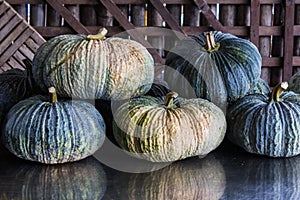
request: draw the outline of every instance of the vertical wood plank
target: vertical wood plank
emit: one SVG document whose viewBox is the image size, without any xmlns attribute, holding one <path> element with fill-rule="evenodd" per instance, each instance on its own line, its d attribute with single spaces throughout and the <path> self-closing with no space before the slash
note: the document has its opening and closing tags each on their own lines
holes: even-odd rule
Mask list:
<svg viewBox="0 0 300 200">
<path fill-rule="evenodd" d="M 272 7 L 274 6 L 267 4 L 265 4 L 260 6 L 260 25 L 265 26 L 272 26 Z M 262 57 L 270 57 L 271 49 L 271 37 L 269 36 L 261 36 L 259 39 L 259 51 Z M 271 70 L 269 68 L 265 67 L 263 67 L 261 71 L 261 78 L 265 80 L 268 83 L 270 83 Z"/>
<path fill-rule="evenodd" d="M 237 8 L 237 24 L 235 25 L 240 26 L 250 26 L 250 5 L 238 5 Z M 250 38 L 245 38 L 248 39 Z"/>
<path fill-rule="evenodd" d="M 93 5 L 80 5 L 80 22 L 85 26 L 96 26 L 97 24 L 96 10 L 95 9 Z"/>
<path fill-rule="evenodd" d="M 47 5 L 47 11 L 46 22 L 46 26 L 56 26 L 56 27 L 61 25 L 61 17 L 58 12 L 51 7 L 52 6 Z"/>
<path fill-rule="evenodd" d="M 201 12 L 200 17 L 200 26 L 212 26 L 208 21 L 203 12 L 202 14 Z M 216 12 L 217 8 L 216 4 L 208 4 L 209 7 L 212 13 L 215 15 L 217 14 Z"/>
<path fill-rule="evenodd" d="M 292 76 L 293 68 L 292 64 L 293 56 L 293 49 L 294 41 L 293 32 L 294 26 L 295 10 L 295 0 L 286 0 L 285 11 L 285 18 L 284 37 L 284 63 L 283 68 L 284 66 L 283 75 L 283 81 L 287 81 Z"/>
<path fill-rule="evenodd" d="M 250 21 L 250 39 L 252 43 L 258 47 L 259 45 L 259 31 L 260 13 L 260 1 L 258 0 L 251 0 L 251 4 L 250 13 L 251 16 Z"/>
<path fill-rule="evenodd" d="M 30 5 L 30 24 L 33 26 L 45 26 L 45 4 L 34 4 Z"/>
<path fill-rule="evenodd" d="M 186 26 L 191 26 L 198 27 L 200 24 L 200 15 L 199 10 L 195 4 L 191 3 L 192 4 L 185 4 L 184 7 L 184 16 L 183 25 Z"/>
<path fill-rule="evenodd" d="M 70 12 L 74 17 L 74 18 L 78 20 L 80 19 L 79 14 L 80 16 L 80 9 L 78 3 L 77 5 L 75 4 L 72 5 L 68 4 L 70 5 L 65 5 L 65 6 Z"/>
<path fill-rule="evenodd" d="M 273 36 L 272 43 L 272 57 L 276 57 L 283 58 L 284 55 L 283 54 L 284 42 L 283 35 L 279 36 Z M 275 4 L 274 7 L 274 14 L 273 25 L 276 26 L 283 26 L 284 24 L 284 6 L 281 4 Z M 273 87 L 282 81 L 283 63 L 279 66 L 276 68 L 272 68 L 271 71 L 271 75 L 270 86 Z"/>
<path fill-rule="evenodd" d="M 13 5 L 11 6 L 15 9 L 13 10 L 16 10 L 20 15 L 21 16 L 27 21 L 27 13 L 26 4 L 18 4 L 20 5 L 15 4 L 17 5 Z"/>
<path fill-rule="evenodd" d="M 145 5 L 131 5 L 131 21 L 133 25 L 138 26 L 145 26 Z"/>
<path fill-rule="evenodd" d="M 97 7 L 97 12 L 96 10 L 97 16 L 97 24 L 101 26 L 113 26 L 114 20 L 113 16 L 112 15 L 103 5 L 103 4 L 100 3 Z"/>
<path fill-rule="evenodd" d="M 223 4 L 221 5 L 220 6 L 220 22 L 225 26 L 235 26 L 236 22 L 236 6 L 234 5 L 228 5 Z"/>
</svg>

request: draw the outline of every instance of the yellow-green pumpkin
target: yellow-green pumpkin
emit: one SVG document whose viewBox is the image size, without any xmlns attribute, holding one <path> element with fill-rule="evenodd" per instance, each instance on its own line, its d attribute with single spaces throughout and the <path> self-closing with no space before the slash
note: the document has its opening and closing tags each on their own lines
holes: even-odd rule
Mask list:
<svg viewBox="0 0 300 200">
<path fill-rule="evenodd" d="M 146 93 L 150 88 L 154 78 L 154 62 L 151 55 L 144 46 L 137 42 L 132 40 L 113 37 L 105 39 L 106 29 L 102 29 L 97 35 L 60 35 L 49 40 L 40 46 L 35 55 L 33 61 L 33 72 L 36 82 L 45 90 L 49 87 L 54 86 L 56 87 L 58 95 L 64 97 L 77 97 L 87 99 L 96 99 L 115 100 L 126 99 L 136 95 L 140 95 Z"/>
<path fill-rule="evenodd" d="M 114 114 L 114 122 L 113 130 L 117 143 L 124 149 L 130 152 L 134 156 L 156 162 L 165 162 L 174 161 L 198 155 L 205 155 L 212 151 L 220 144 L 224 137 L 226 129 L 226 121 L 223 112 L 214 104 L 206 100 L 198 98 L 192 99 L 186 99 L 178 97 L 176 93 L 170 92 L 164 97 L 159 97 L 145 96 L 133 98 L 120 106 Z"/>
</svg>

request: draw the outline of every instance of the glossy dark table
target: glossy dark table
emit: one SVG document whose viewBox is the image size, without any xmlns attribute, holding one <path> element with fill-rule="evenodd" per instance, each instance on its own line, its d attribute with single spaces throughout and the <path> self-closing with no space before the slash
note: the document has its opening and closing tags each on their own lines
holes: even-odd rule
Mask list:
<svg viewBox="0 0 300 200">
<path fill-rule="evenodd" d="M 31 199 L 93 199 L 136 199 L 140 200 L 151 199 L 176 199 L 180 200 L 193 199 L 226 199 L 230 200 L 237 199 L 294 200 L 300 199 L 300 156 L 290 158 L 278 159 L 249 154 L 225 140 L 218 148 L 203 158 L 195 157 L 172 163 L 161 169 L 145 173 L 130 173 L 114 169 L 102 163 L 94 156 L 89 157 L 81 161 L 66 164 L 56 165 L 46 165 L 22 160 L 18 159 L 11 155 L 2 147 L 0 153 L 0 199 L 20 199 L 24 200 Z"/>
</svg>

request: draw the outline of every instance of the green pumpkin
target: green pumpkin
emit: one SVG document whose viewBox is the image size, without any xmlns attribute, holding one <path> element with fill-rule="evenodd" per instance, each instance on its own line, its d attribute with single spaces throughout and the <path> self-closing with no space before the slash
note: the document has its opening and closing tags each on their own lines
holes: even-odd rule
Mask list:
<svg viewBox="0 0 300 200">
<path fill-rule="evenodd" d="M 50 102 L 48 97 L 42 96 L 35 96 L 21 101 L 11 108 L 7 115 L 3 133 L 2 134 L 2 141 L 8 150 L 15 155 L 23 159 L 40 162 L 48 164 L 52 164 L 70 162 L 79 160 L 91 155 L 100 148 L 104 141 L 105 135 L 105 126 L 103 118 L 93 105 L 86 102 L 74 100 L 63 100 L 57 101 L 55 90 L 53 87 L 49 89 Z"/>
<path fill-rule="evenodd" d="M 19 101 L 32 95 L 33 95 L 34 92 L 38 92 L 38 89 L 33 80 L 31 72 L 31 62 L 28 60 L 23 60 L 26 66 L 26 70 L 23 70 L 16 68 L 8 70 L 0 74 L 0 111 L 1 119 L 7 113 L 9 109 Z"/>
<path fill-rule="evenodd" d="M 19 159 L 12 160 L 11 158 L 1 159 L 0 169 L 1 169 L 0 179 L 6 183 L 1 186 L 0 195 L 0 200 L 11 199 L 54 199 L 52 200 L 64 199 L 81 200 L 79 199 L 91 200 L 102 199 L 105 193 L 107 186 L 107 179 L 106 174 L 100 162 L 92 156 L 77 162 L 69 163 L 58 165 L 42 165 L 38 163 L 27 162 Z"/>
<path fill-rule="evenodd" d="M 269 86 L 267 82 L 264 80 L 260 78 L 258 80 L 253 87 L 251 87 L 247 94 L 254 94 L 258 93 L 260 94 L 264 94 L 268 95 L 271 91 Z"/>
<path fill-rule="evenodd" d="M 56 87 L 58 95 L 64 97 L 76 97 L 86 99 L 94 99 L 117 100 L 130 98 L 132 96 L 140 95 L 146 93 L 150 88 L 154 78 L 154 62 L 152 57 L 145 47 L 136 41 L 114 37 L 104 39 L 106 32 L 106 28 L 96 35 L 60 35 L 49 40 L 40 46 L 35 55 L 33 61 L 33 72 L 36 82 L 39 83 L 41 88 L 45 90 L 49 87 L 54 86 Z"/>
<path fill-rule="evenodd" d="M 121 147 L 129 152 L 134 156 L 155 162 L 165 162 L 174 161 L 194 156 L 205 155 L 212 151 L 220 144 L 224 137 L 226 129 L 226 121 L 223 112 L 214 104 L 206 100 L 197 98 L 191 99 L 177 98 L 177 93 L 171 92 L 164 97 L 157 98 L 149 96 L 138 97 L 130 99 L 118 108 L 114 114 L 113 132 L 117 142 Z"/>
<path fill-rule="evenodd" d="M 248 95 L 240 99 L 229 107 L 227 111 L 228 135 L 229 140 L 251 153 L 275 157 L 288 157 L 300 154 L 300 95 L 292 92 L 281 92 L 286 89 L 288 85 L 287 81 L 275 86 L 270 95 L 256 94 Z"/>
<path fill-rule="evenodd" d="M 289 90 L 300 94 L 300 71 L 296 73 L 289 79 L 288 84 L 289 82 L 289 88 L 288 88 Z"/>
<path fill-rule="evenodd" d="M 193 35 L 178 42 L 178 44 L 167 53 L 166 62 L 165 78 L 171 89 L 177 92 L 184 97 L 196 97 L 208 99 L 223 109 L 227 106 L 224 102 L 231 102 L 247 94 L 250 89 L 259 79 L 261 71 L 262 58 L 256 46 L 248 40 L 237 37 L 231 34 L 214 31 L 206 32 L 199 35 Z"/>
</svg>

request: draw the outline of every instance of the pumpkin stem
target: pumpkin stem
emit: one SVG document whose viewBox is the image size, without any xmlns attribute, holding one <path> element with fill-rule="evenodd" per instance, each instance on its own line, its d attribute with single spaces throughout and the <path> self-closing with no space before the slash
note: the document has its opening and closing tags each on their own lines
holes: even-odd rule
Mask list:
<svg viewBox="0 0 300 200">
<path fill-rule="evenodd" d="M 51 103 L 55 103 L 58 102 L 57 98 L 57 94 L 55 88 L 54 87 L 50 87 L 49 89 L 48 87 L 49 96 L 49 100 Z"/>
<path fill-rule="evenodd" d="M 280 101 L 280 96 L 282 92 L 288 88 L 288 82 L 283 82 L 279 84 L 274 87 L 271 94 L 271 102 L 276 102 Z"/>
<path fill-rule="evenodd" d="M 219 49 L 220 45 L 220 44 L 215 42 L 214 34 L 211 32 L 207 32 L 206 35 L 206 51 L 209 52 L 217 51 Z"/>
<path fill-rule="evenodd" d="M 97 34 L 95 35 L 89 35 L 88 34 L 87 39 L 92 40 L 103 40 L 105 37 L 108 31 L 106 28 L 101 28 Z"/>
<path fill-rule="evenodd" d="M 176 107 L 174 103 L 174 99 L 178 97 L 178 93 L 174 92 L 171 92 L 167 93 L 165 101 L 165 107 L 169 108 L 173 108 Z"/>
</svg>

